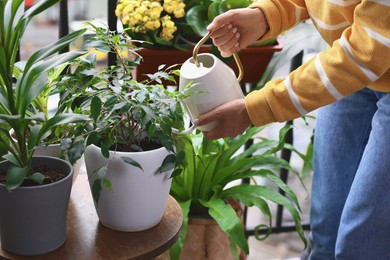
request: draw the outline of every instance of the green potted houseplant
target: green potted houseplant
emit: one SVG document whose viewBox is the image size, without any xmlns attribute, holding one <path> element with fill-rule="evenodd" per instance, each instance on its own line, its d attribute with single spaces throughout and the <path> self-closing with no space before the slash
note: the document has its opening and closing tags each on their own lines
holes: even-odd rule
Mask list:
<svg viewBox="0 0 390 260">
<path fill-rule="evenodd" d="M 72 112 L 78 113 L 77 100 L 77 89 L 72 91 L 72 95 L 69 94 L 68 86 L 67 82 L 74 80 L 73 75 L 78 75 L 71 72 L 74 70 L 79 70 L 81 69 L 76 62 L 62 64 L 47 71 L 48 79 L 43 90 L 32 102 L 33 106 L 37 109 L 38 112 L 42 112 L 46 121 L 52 117 L 61 114 Z M 85 148 L 84 135 L 86 131 L 84 122 L 73 123 L 58 125 L 50 129 L 50 133 L 34 151 L 34 155 L 40 155 L 57 157 L 65 159 L 71 163 L 73 167 L 73 182 L 76 180 L 81 168 L 83 160 L 82 156 Z M 17 63 L 13 73 L 18 77 L 23 72 L 25 63 Z M 79 86 L 82 84 L 88 84 L 85 77 L 83 81 L 78 81 Z M 58 100 L 57 103 L 53 101 Z"/>
<path fill-rule="evenodd" d="M 245 254 L 250 253 L 245 235 L 243 224 L 240 218 L 241 207 L 236 205 L 255 206 L 269 219 L 269 223 L 260 224 L 257 228 L 272 227 L 272 215 L 267 202 L 271 202 L 282 205 L 289 211 L 296 225 L 296 229 L 300 238 L 306 243 L 301 224 L 300 207 L 295 194 L 273 171 L 284 168 L 294 171 L 288 162 L 277 157 L 275 153 L 284 147 L 284 136 L 292 126 L 287 126 L 281 129 L 279 141 L 262 138 L 258 133 L 267 126 L 262 127 L 251 127 L 244 134 L 232 139 L 228 138 L 209 141 L 201 134 L 193 134 L 182 141 L 182 145 L 187 152 L 185 156 L 186 167 L 183 173 L 173 179 L 170 193 L 178 201 L 182 208 L 184 216 L 183 232 L 179 240 L 170 251 L 171 259 L 187 259 L 192 256 L 201 259 L 207 254 L 205 247 L 209 251 L 222 251 L 223 255 L 213 256 L 219 259 L 239 258 L 238 248 Z M 265 178 L 271 183 L 285 191 L 290 199 L 285 198 L 277 191 L 267 185 L 241 183 L 242 178 L 254 178 L 256 177 Z M 220 240 L 216 241 L 207 233 L 215 232 L 215 227 L 225 234 L 226 247 L 219 250 L 213 248 L 217 243 L 221 243 L 223 236 L 218 236 Z M 253 143 L 243 151 L 240 150 L 249 139 L 254 139 Z M 190 235 L 197 232 L 204 232 L 195 239 Z M 199 241 L 199 237 L 206 237 L 206 241 Z M 207 227 L 214 227 L 213 231 L 207 231 Z M 204 225 L 203 227 L 196 230 L 197 225 Z M 255 236 L 259 239 L 265 239 L 267 235 L 263 237 Z M 234 186 L 230 183 L 239 181 Z"/>
<path fill-rule="evenodd" d="M 121 20 L 124 27 L 132 40 L 142 40 L 142 44 L 135 43 L 145 48 L 139 51 L 145 61 L 138 66 L 134 72 L 136 79 L 143 80 L 147 78 L 144 74 L 149 74 L 156 71 L 160 64 L 165 64 L 169 66 L 183 63 L 192 56 L 192 50 L 195 45 L 207 32 L 207 27 L 212 21 L 214 17 L 231 9 L 242 8 L 249 6 L 251 2 L 250 0 L 220 0 L 216 1 L 208 0 L 190 0 L 168 1 L 143 1 L 137 0 L 131 1 L 125 0 L 121 0 L 117 2 L 116 15 Z M 282 45 L 275 39 L 255 44 L 258 46 L 250 46 L 240 52 L 240 56 L 243 65 L 246 72 L 243 79 L 243 83 L 256 83 L 260 78 L 272 55 L 282 49 Z M 220 57 L 217 49 L 210 42 L 208 45 L 200 48 L 199 52 L 212 52 L 232 67 L 237 75 L 238 69 L 232 58 L 227 59 Z"/>
<path fill-rule="evenodd" d="M 165 0 L 161 1 L 148 1 L 148 2 L 137 0 L 132 1 L 124 0 L 119 0 L 115 11 L 116 16 L 120 18 L 123 24 L 128 30 L 129 36 L 133 39 L 144 41 L 141 45 L 147 48 L 155 48 L 159 49 L 174 48 L 178 50 L 186 51 L 193 48 L 194 44 L 207 34 L 207 27 L 216 16 L 231 9 L 249 7 L 251 0 L 220 0 L 216 1 L 210 0 L 185 0 L 171 1 Z"/>
<path fill-rule="evenodd" d="M 92 121 L 84 155 L 90 185 L 98 216 L 101 223 L 110 228 L 123 231 L 137 231 L 149 228 L 155 225 L 160 221 L 167 203 L 172 176 L 177 175 L 180 171 L 179 167 L 184 156 L 183 152 L 175 148 L 176 141 L 180 139 L 179 135 L 173 133 L 174 129 L 183 129 L 182 111 L 179 102 L 184 95 L 167 89 L 161 84 L 162 80 L 174 80 L 169 68 L 165 71 L 161 70 L 150 76 L 148 81 L 137 81 L 131 77 L 132 70 L 138 65 L 140 58 L 133 60 L 128 58 L 128 51 L 133 55 L 138 55 L 134 46 L 129 46 L 127 36 L 124 32 L 119 34 L 102 27 L 88 23 L 94 33 L 87 41 L 87 46 L 92 46 L 100 51 L 116 53 L 117 64 L 96 70 L 93 66 L 89 69 L 79 72 L 92 77 L 89 84 L 81 98 L 83 111 L 91 117 Z M 94 56 L 93 54 L 85 58 L 92 61 Z"/>
<path fill-rule="evenodd" d="M 88 117 L 71 113 L 59 114 L 47 120 L 34 106 L 34 100 L 43 90 L 48 80 L 47 72 L 52 68 L 68 62 L 82 55 L 83 51 L 68 52 L 60 55 L 55 54 L 84 32 L 78 31 L 63 38 L 35 52 L 25 63 L 23 70 L 16 70 L 16 59 L 20 41 L 27 26 L 33 17 L 57 3 L 60 0 L 43 0 L 24 12 L 24 1 L 20 0 L 8 1 L 0 1 L 0 13 L 2 18 L 0 22 L 0 150 L 1 157 L 0 172 L 0 235 L 1 245 L 5 250 L 15 254 L 30 255 L 44 254 L 56 249 L 64 243 L 66 236 L 66 215 L 72 181 L 72 168 L 70 164 L 63 160 L 50 157 L 34 157 L 35 150 L 50 132 L 51 128 L 59 125 L 86 120 Z"/>
</svg>

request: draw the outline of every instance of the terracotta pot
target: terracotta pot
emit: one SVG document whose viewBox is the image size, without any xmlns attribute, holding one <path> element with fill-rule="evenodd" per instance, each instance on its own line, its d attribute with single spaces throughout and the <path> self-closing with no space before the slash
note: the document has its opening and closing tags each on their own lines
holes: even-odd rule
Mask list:
<svg viewBox="0 0 390 260">
<path fill-rule="evenodd" d="M 187 59 L 192 57 L 192 50 L 186 51 L 182 51 L 174 49 L 147 49 L 146 48 L 137 52 L 143 57 L 142 63 L 135 69 L 133 77 L 138 80 L 143 80 L 148 78 L 144 74 L 151 74 L 157 72 L 159 66 L 163 64 L 170 66 L 177 64 L 176 69 L 180 69 L 181 64 L 185 62 Z M 260 79 L 263 73 L 274 53 L 282 50 L 282 44 L 277 41 L 274 45 L 256 46 L 249 46 L 240 52 L 238 53 L 244 69 L 244 75 L 241 83 L 257 83 Z M 232 67 L 237 76 L 238 74 L 238 69 L 236 64 L 232 58 L 232 61 L 227 64 Z M 198 53 L 211 52 L 211 47 L 201 47 Z"/>
<path fill-rule="evenodd" d="M 218 260 L 222 259 L 227 260 L 234 260 L 235 258 L 230 248 L 230 243 L 228 237 L 215 220 L 210 218 L 189 217 L 187 233 L 184 241 L 184 245 L 180 256 L 180 260 L 190 259 L 209 260 Z M 243 223 L 243 211 L 237 202 L 232 201 L 230 202 Z M 246 258 L 245 254 L 237 247 L 241 260 Z"/>
</svg>

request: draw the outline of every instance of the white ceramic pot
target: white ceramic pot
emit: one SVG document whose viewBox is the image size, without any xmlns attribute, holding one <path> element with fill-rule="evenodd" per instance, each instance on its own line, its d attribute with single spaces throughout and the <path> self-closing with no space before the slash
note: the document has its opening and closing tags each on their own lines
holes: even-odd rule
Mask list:
<svg viewBox="0 0 390 260">
<path fill-rule="evenodd" d="M 106 177 L 112 183 L 112 190 L 102 187 L 98 203 L 95 202 L 95 206 L 100 222 L 109 228 L 121 231 L 139 231 L 151 228 L 159 223 L 164 213 L 166 207 L 171 185 L 171 181 L 170 176 L 173 171 L 155 174 L 156 170 L 161 166 L 163 160 L 170 153 L 164 148 L 142 152 L 110 152 L 110 160 L 101 155 L 100 148 L 90 144 L 87 148 L 84 155 L 88 178 L 91 189 L 97 177 L 97 171 L 102 167 L 108 165 L 108 173 Z M 129 157 L 138 162 L 144 171 L 123 161 L 120 157 Z"/>
<path fill-rule="evenodd" d="M 60 144 L 50 144 L 52 145 L 45 146 L 41 146 L 35 150 L 34 155 L 35 156 L 50 156 L 59 158 L 61 151 Z M 73 166 L 73 182 L 75 181 L 80 171 L 83 161 L 83 154 L 82 157 L 76 161 L 74 165 Z M 64 158 L 68 161 L 69 161 L 68 158 Z"/>
</svg>

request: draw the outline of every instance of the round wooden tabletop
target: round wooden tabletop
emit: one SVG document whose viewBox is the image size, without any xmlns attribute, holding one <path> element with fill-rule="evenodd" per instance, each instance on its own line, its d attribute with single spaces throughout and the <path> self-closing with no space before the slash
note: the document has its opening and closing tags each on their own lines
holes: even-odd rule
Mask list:
<svg viewBox="0 0 390 260">
<path fill-rule="evenodd" d="M 152 228 L 144 231 L 136 232 L 127 232 L 115 231 L 100 224 L 94 206 L 86 174 L 79 174 L 73 186 L 68 211 L 67 234 L 67 238 L 64 244 L 58 249 L 50 253 L 33 257 L 25 257 L 12 255 L 0 248 L 0 260 L 2 256 L 8 259 L 37 259 L 42 260 L 47 259 L 76 260 L 80 259 L 85 260 L 136 259 L 151 259 L 158 256 L 169 249 L 177 240 L 180 236 L 183 220 L 181 209 L 176 200 L 170 197 L 163 217 L 159 224 Z"/>
</svg>

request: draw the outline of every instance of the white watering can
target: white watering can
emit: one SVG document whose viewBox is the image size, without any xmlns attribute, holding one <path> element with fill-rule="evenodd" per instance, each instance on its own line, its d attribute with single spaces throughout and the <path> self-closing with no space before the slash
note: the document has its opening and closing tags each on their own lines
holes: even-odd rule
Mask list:
<svg viewBox="0 0 390 260">
<path fill-rule="evenodd" d="M 184 62 L 180 69 L 179 89 L 182 93 L 189 94 L 189 97 L 182 100 L 182 103 L 189 114 L 192 124 L 199 114 L 205 113 L 229 101 L 236 99 L 245 98 L 239 83 L 243 76 L 243 68 L 237 53 L 233 54 L 235 60 L 239 69 L 239 75 L 237 78 L 232 68 L 228 66 L 214 55 L 209 53 L 202 53 L 198 55 L 199 48 L 209 38 L 211 33 L 206 34 L 193 49 L 193 57 Z M 182 134 L 187 134 L 191 132 L 196 128 L 202 131 L 210 131 L 218 125 L 217 121 L 201 126 L 196 127 L 195 125 L 179 133 Z"/>
</svg>

